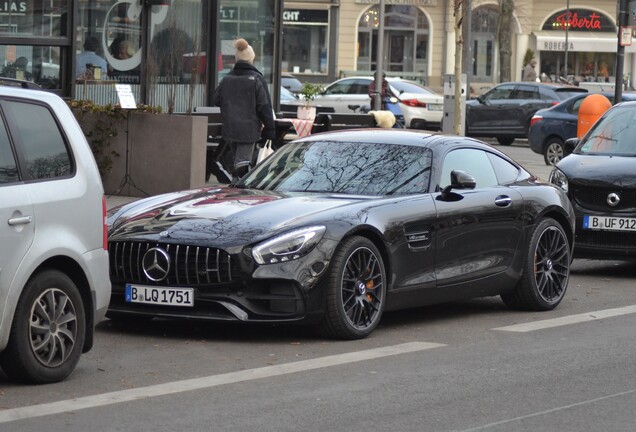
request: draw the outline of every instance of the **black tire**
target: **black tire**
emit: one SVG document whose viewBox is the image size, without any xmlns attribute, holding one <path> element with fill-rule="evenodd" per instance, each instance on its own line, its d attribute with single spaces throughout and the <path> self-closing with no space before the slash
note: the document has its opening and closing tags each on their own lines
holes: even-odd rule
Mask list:
<svg viewBox="0 0 636 432">
<path fill-rule="evenodd" d="M 570 250 L 566 235 L 560 224 L 551 218 L 546 218 L 539 222 L 534 231 L 530 242 L 524 270 L 521 278 L 515 290 L 501 295 L 502 299 L 507 306 L 516 309 L 538 311 L 552 310 L 561 302 L 567 289 L 571 263 Z"/>
<path fill-rule="evenodd" d="M 0 357 L 0 364 L 7 375 L 15 381 L 41 384 L 62 381 L 73 371 L 78 362 L 83 349 L 86 327 L 86 316 L 83 303 L 78 288 L 68 276 L 56 270 L 45 270 L 33 276 L 26 285 L 17 305 L 7 346 Z"/>
<path fill-rule="evenodd" d="M 514 138 L 504 137 L 498 137 L 497 140 L 500 145 L 509 146 L 513 143 L 515 139 Z"/>
<path fill-rule="evenodd" d="M 550 137 L 547 141 L 544 147 L 544 160 L 545 164 L 549 166 L 553 166 L 557 164 L 564 156 L 564 141 L 557 137 Z"/>
<path fill-rule="evenodd" d="M 339 246 L 334 255 L 326 278 L 323 282 L 321 288 L 327 290 L 326 307 L 323 319 L 319 327 L 319 331 L 326 336 L 341 339 L 359 339 L 367 337 L 377 326 L 381 318 L 385 306 L 387 289 L 385 267 L 380 253 L 374 244 L 366 238 L 355 236 L 347 239 Z"/>
</svg>

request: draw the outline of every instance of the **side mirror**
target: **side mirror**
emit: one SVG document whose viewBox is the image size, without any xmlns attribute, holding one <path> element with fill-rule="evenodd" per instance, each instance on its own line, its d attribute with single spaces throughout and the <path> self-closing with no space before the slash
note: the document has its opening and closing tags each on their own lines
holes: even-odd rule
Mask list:
<svg viewBox="0 0 636 432">
<path fill-rule="evenodd" d="M 580 141 L 579 139 L 575 137 L 576 138 L 570 138 L 565 141 L 564 146 L 564 157 L 572 153 L 579 143 Z"/>
<path fill-rule="evenodd" d="M 476 99 L 477 99 L 479 103 L 484 104 L 485 104 L 485 99 L 483 95 L 479 95 Z"/>
<path fill-rule="evenodd" d="M 442 198 L 446 199 L 450 194 L 453 189 L 461 190 L 472 189 L 476 188 L 476 181 L 474 177 L 467 173 L 463 171 L 459 170 L 453 170 L 450 175 L 451 179 L 451 183 L 441 191 Z"/>
</svg>

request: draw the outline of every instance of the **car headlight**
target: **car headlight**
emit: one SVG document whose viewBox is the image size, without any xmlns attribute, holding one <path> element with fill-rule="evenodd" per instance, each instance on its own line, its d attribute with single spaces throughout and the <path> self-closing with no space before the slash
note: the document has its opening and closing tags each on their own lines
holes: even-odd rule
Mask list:
<svg viewBox="0 0 636 432">
<path fill-rule="evenodd" d="M 268 240 L 255 246 L 252 250 L 252 255 L 255 261 L 259 264 L 271 264 L 289 261 L 297 259 L 309 253 L 318 243 L 326 230 L 326 226 L 312 226 L 283 234 Z"/>
<path fill-rule="evenodd" d="M 556 185 L 562 189 L 567 193 L 568 191 L 568 180 L 566 175 L 562 171 L 558 169 L 554 169 L 549 176 L 549 182 Z"/>
</svg>

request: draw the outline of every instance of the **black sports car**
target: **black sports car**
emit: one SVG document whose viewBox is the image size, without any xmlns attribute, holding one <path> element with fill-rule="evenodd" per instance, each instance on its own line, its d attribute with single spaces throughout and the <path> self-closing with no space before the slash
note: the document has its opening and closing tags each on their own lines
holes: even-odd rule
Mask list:
<svg viewBox="0 0 636 432">
<path fill-rule="evenodd" d="M 550 176 L 550 181 L 558 185 L 568 193 L 576 214 L 576 239 L 574 252 L 575 257 L 621 259 L 636 257 L 636 102 L 624 102 L 611 108 L 598 120 L 580 141 L 572 153 L 560 161 Z"/>
<path fill-rule="evenodd" d="M 113 285 L 109 316 L 114 319 L 128 315 L 256 322 L 310 322 L 328 336 L 347 339 L 364 338 L 377 326 L 383 312 L 464 298 L 500 295 L 506 304 L 520 309 L 549 310 L 560 304 L 567 287 L 573 240 L 574 213 L 565 193 L 554 185 L 543 183 L 496 149 L 471 138 L 425 134 L 417 132 L 374 129 L 317 134 L 283 146 L 234 186 L 198 189 L 148 198 L 122 207 L 108 217 L 111 279 Z"/>
</svg>

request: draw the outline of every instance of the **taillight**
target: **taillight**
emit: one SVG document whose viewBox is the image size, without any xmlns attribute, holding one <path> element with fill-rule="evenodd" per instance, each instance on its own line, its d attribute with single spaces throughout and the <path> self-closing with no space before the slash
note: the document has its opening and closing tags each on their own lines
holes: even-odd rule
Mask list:
<svg viewBox="0 0 636 432">
<path fill-rule="evenodd" d="M 542 116 L 538 115 L 536 115 L 531 118 L 530 126 L 532 126 L 541 120 L 542 120 Z"/>
<path fill-rule="evenodd" d="M 558 101 L 553 101 L 552 104 L 552 106 L 556 106 L 557 105 L 561 103 Z"/>
<path fill-rule="evenodd" d="M 415 107 L 426 108 L 427 104 L 424 102 L 420 102 L 419 100 L 415 99 L 402 99 L 401 102 L 406 105 L 408 106 Z"/>
<path fill-rule="evenodd" d="M 107 201 L 105 196 L 104 195 L 102 199 L 103 217 L 103 249 L 107 251 L 108 251 L 108 240 L 107 219 Z"/>
</svg>

